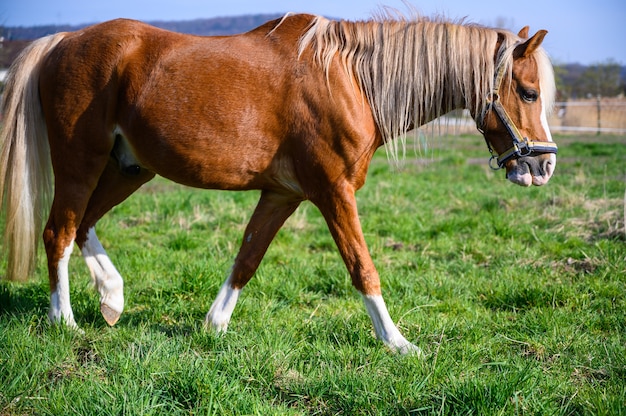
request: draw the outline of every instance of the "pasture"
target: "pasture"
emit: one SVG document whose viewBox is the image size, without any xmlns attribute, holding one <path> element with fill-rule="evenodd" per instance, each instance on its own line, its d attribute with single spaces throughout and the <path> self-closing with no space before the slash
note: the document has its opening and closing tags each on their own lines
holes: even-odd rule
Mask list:
<svg viewBox="0 0 626 416">
<path fill-rule="evenodd" d="M 113 415 L 127 414 L 392 415 L 500 414 L 505 415 L 626 415 L 626 239 L 624 202 L 626 183 L 626 136 L 556 136 L 559 152 L 556 173 L 546 187 L 522 188 L 505 181 L 503 171 L 490 171 L 483 137 L 476 135 L 421 139 L 417 150 L 409 145 L 405 162 L 397 169 L 388 163 L 383 149 L 374 158 L 364 188 L 357 193 L 363 229 L 383 284 L 383 290 L 390 313 L 405 336 L 424 350 L 425 358 L 393 355 L 374 338 L 371 323 L 320 214 L 311 204 L 303 204 L 278 234 L 256 275 L 243 292 L 227 334 L 220 336 L 202 330 L 203 319 L 228 271 L 259 193 L 192 190 L 157 178 L 103 218 L 98 227 L 100 239 L 125 280 L 126 310 L 115 327 L 109 328 L 99 313 L 98 296 L 90 285 L 90 275 L 76 249 L 70 263 L 72 306 L 83 333 L 50 325 L 46 315 L 49 302 L 45 257 L 40 249 L 37 272 L 27 284 L 0 281 L 0 415 L 56 414 Z"/>
</svg>

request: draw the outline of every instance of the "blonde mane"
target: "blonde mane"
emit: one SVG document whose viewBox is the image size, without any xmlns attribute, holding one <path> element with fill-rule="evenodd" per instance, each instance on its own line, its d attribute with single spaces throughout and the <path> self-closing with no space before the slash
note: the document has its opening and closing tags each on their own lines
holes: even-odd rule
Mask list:
<svg viewBox="0 0 626 416">
<path fill-rule="evenodd" d="M 390 153 L 394 159 L 398 160 L 398 146 L 393 139 L 404 135 L 409 129 L 418 127 L 454 109 L 467 108 L 477 123 L 481 123 L 486 108 L 485 97 L 493 88 L 495 70 L 504 64 L 505 76 L 511 77 L 513 49 L 521 40 L 516 34 L 502 30 L 496 30 L 473 24 L 465 24 L 419 17 L 411 20 L 387 14 L 374 20 L 363 22 L 333 21 L 317 16 L 301 39 L 299 49 L 301 55 L 307 47 L 312 47 L 315 58 L 328 74 L 333 59 L 338 56 L 348 76 L 355 78 L 366 95 L 385 143 L 394 143 Z M 545 53 L 541 49 L 537 56 L 544 102 L 550 107 L 554 96 L 554 85 L 551 65 Z M 496 54 L 495 48 L 499 40 L 502 44 Z"/>
</svg>

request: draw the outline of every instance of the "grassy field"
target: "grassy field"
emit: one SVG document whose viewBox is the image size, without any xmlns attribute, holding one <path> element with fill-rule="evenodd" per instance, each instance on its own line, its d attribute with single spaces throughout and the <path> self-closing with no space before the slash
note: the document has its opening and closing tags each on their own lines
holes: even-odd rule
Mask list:
<svg viewBox="0 0 626 416">
<path fill-rule="evenodd" d="M 203 319 L 230 267 L 258 194 L 191 190 L 157 178 L 99 222 L 99 236 L 125 279 L 126 311 L 116 326 L 110 329 L 99 314 L 98 299 L 83 261 L 75 254 L 70 264 L 74 313 L 85 334 L 47 324 L 48 289 L 44 255 L 40 255 L 38 272 L 26 285 L 0 281 L 0 415 L 165 415 L 188 414 L 211 415 L 468 415 L 626 415 L 626 232 L 624 226 L 624 194 L 626 186 L 626 136 L 556 137 L 560 146 L 557 172 L 547 187 L 521 188 L 504 181 L 504 173 L 488 170 L 484 141 L 478 135 L 428 139 L 418 155 L 411 150 L 402 168 L 392 168 L 381 151 L 373 161 L 365 187 L 358 194 L 363 228 L 382 280 L 389 310 L 405 336 L 425 350 L 426 358 L 393 355 L 374 338 L 371 324 L 317 209 L 304 203 L 277 236 L 254 279 L 243 292 L 228 333 L 220 337 L 202 330 Z"/>
</svg>

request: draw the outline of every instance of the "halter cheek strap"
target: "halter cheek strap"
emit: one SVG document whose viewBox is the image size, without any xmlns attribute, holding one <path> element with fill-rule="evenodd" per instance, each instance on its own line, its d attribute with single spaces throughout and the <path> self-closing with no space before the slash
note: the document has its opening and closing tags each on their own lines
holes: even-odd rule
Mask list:
<svg viewBox="0 0 626 416">
<path fill-rule="evenodd" d="M 533 153 L 552 153 L 556 154 L 558 149 L 554 142 L 542 141 L 534 141 L 522 136 L 519 130 L 513 122 L 500 101 L 499 91 L 501 86 L 505 69 L 505 65 L 499 66 L 494 82 L 494 90 L 489 93 L 487 97 L 487 111 L 493 109 L 505 126 L 512 139 L 512 145 L 509 149 L 498 155 L 494 154 L 491 144 L 486 140 L 488 148 L 492 156 L 489 161 L 489 165 L 492 169 L 497 170 L 503 168 L 506 162 L 513 158 L 517 158 L 531 155 Z M 483 133 L 483 129 L 478 129 Z"/>
</svg>

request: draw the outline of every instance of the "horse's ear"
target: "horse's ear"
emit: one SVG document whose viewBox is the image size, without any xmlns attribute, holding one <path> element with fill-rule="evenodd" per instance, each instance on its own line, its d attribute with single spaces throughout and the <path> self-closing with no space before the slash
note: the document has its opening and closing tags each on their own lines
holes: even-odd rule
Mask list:
<svg viewBox="0 0 626 416">
<path fill-rule="evenodd" d="M 514 58 L 519 58 L 526 57 L 532 54 L 542 43 L 545 36 L 548 32 L 545 30 L 539 30 L 536 34 L 529 39 L 517 46 L 514 51 Z"/>
<path fill-rule="evenodd" d="M 528 39 L 529 35 L 529 26 L 525 26 L 519 31 L 518 36 L 522 39 Z"/>
</svg>

